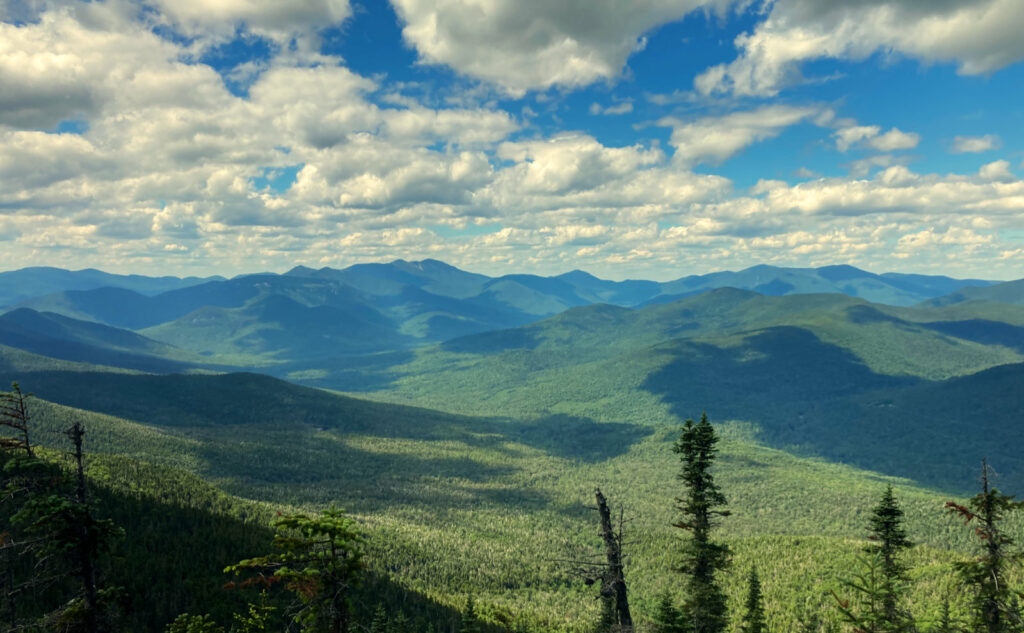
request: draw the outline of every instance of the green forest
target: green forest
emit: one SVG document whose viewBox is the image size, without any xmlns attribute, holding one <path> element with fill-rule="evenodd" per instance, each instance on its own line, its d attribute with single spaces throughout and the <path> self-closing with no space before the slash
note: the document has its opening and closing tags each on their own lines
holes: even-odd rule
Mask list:
<svg viewBox="0 0 1024 633">
<path fill-rule="evenodd" d="M 18 384 L 2 399 L 3 453 L 3 624 L 10 631 L 342 631 L 662 631 L 676 633 L 733 631 L 994 632 L 1023 630 L 1021 554 L 1012 537 L 1020 525 L 1013 513 L 1024 505 L 990 485 L 991 467 L 981 464 L 981 490 L 971 498 L 932 505 L 928 531 L 917 533 L 920 521 L 909 520 L 892 483 L 877 482 L 873 502 L 854 510 L 863 523 L 859 539 L 774 538 L 749 526 L 742 538 L 730 538 L 730 489 L 718 479 L 721 437 L 705 416 L 697 424 L 688 419 L 669 446 L 676 484 L 658 502 L 669 509 L 673 536 L 659 557 L 665 568 L 654 583 L 630 559 L 649 548 L 639 517 L 596 491 L 597 507 L 584 508 L 593 538 L 584 546 L 538 553 L 556 578 L 538 579 L 536 584 L 565 583 L 585 607 L 570 614 L 499 599 L 483 582 L 477 591 L 472 578 L 463 579 L 459 600 L 446 599 L 426 586 L 420 592 L 388 577 L 415 554 L 383 548 L 378 526 L 330 505 L 304 511 L 292 505 L 255 503 L 225 494 L 176 467 L 147 464 L 130 458 L 84 452 L 91 435 L 79 418 L 63 429 L 64 447 L 43 447 L 32 439 L 47 436 L 45 404 L 21 393 Z M 779 572 L 787 566 L 805 576 L 799 588 Z M 545 574 L 524 556 L 522 578 Z M 940 534 L 952 532 L 960 536 L 943 544 Z"/>
</svg>

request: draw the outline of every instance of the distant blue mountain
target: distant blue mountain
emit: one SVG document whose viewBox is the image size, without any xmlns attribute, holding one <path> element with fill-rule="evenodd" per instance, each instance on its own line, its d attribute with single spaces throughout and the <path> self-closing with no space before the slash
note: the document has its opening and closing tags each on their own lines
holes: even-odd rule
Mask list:
<svg viewBox="0 0 1024 633">
<path fill-rule="evenodd" d="M 983 290 L 994 282 L 897 273 L 875 274 L 848 265 L 818 268 L 782 268 L 763 265 L 741 270 L 690 276 L 664 283 L 644 280 L 608 281 L 578 270 L 555 276 L 512 274 L 495 277 L 467 272 L 438 260 L 428 260 L 353 265 L 344 269 L 296 267 L 283 274 L 264 273 L 208 280 L 107 275 L 98 271 L 61 271 L 57 269 L 30 269 L 0 274 L 0 289 L 4 279 L 46 279 L 36 290 L 72 285 L 107 284 L 97 288 L 67 288 L 20 302 L 20 307 L 142 332 L 147 336 L 189 351 L 243 363 L 286 363 L 314 357 L 381 352 L 524 325 L 578 307 L 602 304 L 631 307 L 668 303 L 719 288 L 735 288 L 765 295 L 838 293 L 879 303 L 906 307 L 955 292 Z"/>
<path fill-rule="evenodd" d="M 72 290 L 90 290 L 103 287 L 113 287 L 131 290 L 146 295 L 152 295 L 217 279 L 224 279 L 220 277 L 199 278 L 195 277 L 180 278 L 168 276 L 164 277 L 150 277 L 138 275 L 116 275 L 93 269 L 73 271 L 49 267 L 30 267 L 14 271 L 0 272 L 0 306 L 10 306 L 34 298 L 54 293 Z"/>
</svg>

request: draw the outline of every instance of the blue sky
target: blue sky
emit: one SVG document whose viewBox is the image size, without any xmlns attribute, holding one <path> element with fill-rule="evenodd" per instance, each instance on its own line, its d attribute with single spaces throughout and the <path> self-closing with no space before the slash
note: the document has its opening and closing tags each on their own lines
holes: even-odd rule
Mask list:
<svg viewBox="0 0 1024 633">
<path fill-rule="evenodd" d="M 759 264 L 807 266 L 847 263 L 878 272 L 891 270 L 1007 279 L 1024 277 L 1024 163 L 1024 6 L 1017 0 L 780 0 L 769 2 L 714 0 L 373 0 L 105 0 L 11 0 L 0 7 L 0 189 L 0 268 L 44 265 L 164 274 L 222 274 L 432 257 L 478 272 L 558 273 L 578 267 L 607 278 L 665 278 Z"/>
</svg>

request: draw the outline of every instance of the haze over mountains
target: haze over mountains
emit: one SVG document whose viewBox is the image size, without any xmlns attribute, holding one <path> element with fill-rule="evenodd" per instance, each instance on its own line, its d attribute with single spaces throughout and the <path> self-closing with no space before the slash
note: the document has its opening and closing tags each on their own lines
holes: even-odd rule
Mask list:
<svg viewBox="0 0 1024 633">
<path fill-rule="evenodd" d="M 108 275 L 90 270 L 73 272 L 50 269 L 28 269 L 0 274 L 0 298 L 7 298 L 9 311 L 15 307 L 123 328 L 183 350 L 205 356 L 210 363 L 246 366 L 268 366 L 318 357 L 363 354 L 404 349 L 476 333 L 519 326 L 577 307 L 601 303 L 630 307 L 666 303 L 721 287 L 733 287 L 770 295 L 837 293 L 892 305 L 912 305 L 923 301 L 958 302 L 958 291 L 1021 292 L 989 281 L 890 273 L 878 275 L 847 266 L 804 269 L 757 266 L 747 270 L 686 277 L 671 282 L 601 280 L 579 270 L 552 277 L 516 274 L 493 278 L 460 270 L 433 259 L 413 263 L 400 260 L 386 264 L 361 264 L 342 269 L 296 267 L 284 274 L 254 274 L 234 278 L 184 279 Z"/>
</svg>

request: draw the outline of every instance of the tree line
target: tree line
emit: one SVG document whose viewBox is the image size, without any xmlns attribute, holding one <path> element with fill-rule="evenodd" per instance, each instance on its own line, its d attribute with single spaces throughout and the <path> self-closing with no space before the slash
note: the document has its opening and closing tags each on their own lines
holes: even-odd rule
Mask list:
<svg viewBox="0 0 1024 633">
<path fill-rule="evenodd" d="M 125 630 L 121 611 L 125 589 L 107 582 L 101 562 L 127 534 L 111 520 L 100 518 L 84 468 L 84 428 L 76 421 L 65 431 L 71 445 L 68 467 L 41 456 L 32 441 L 27 399 L 15 383 L 11 393 L 0 394 L 0 448 L 3 454 L 0 505 L 5 520 L 0 524 L 0 630 L 101 633 Z M 307 633 L 347 633 L 354 630 L 372 633 L 485 633 L 529 629 L 523 621 L 486 622 L 479 616 L 472 596 L 468 597 L 457 620 L 414 621 L 387 599 L 355 608 L 352 597 L 373 581 L 365 571 L 363 530 L 340 510 L 332 506 L 317 514 L 280 514 L 270 523 L 274 533 L 268 552 L 225 566 L 225 591 L 245 592 L 252 597 L 225 622 L 206 614 L 182 613 L 165 626 L 165 633 L 249 633 L 286 630 Z M 617 527 L 607 500 L 598 488 L 595 494 L 605 561 L 588 568 L 587 582 L 599 584 L 600 618 L 593 626 L 598 633 L 626 633 L 643 628 L 659 633 L 722 633 L 733 623 L 744 633 L 767 633 L 765 596 L 756 567 L 745 570 L 746 599 L 740 612 L 730 614 L 722 584 L 723 572 L 733 564 L 731 548 L 716 538 L 716 529 L 730 515 L 725 495 L 714 480 L 713 470 L 719 437 L 704 414 L 699 422 L 687 419 L 672 450 L 680 457 L 681 492 L 675 501 L 679 519 L 673 525 L 683 533 L 675 567 L 684 589 L 682 602 L 663 593 L 648 627 L 635 626 L 629 606 L 621 512 Z M 845 629 L 854 633 L 1024 633 L 1020 591 L 1008 585 L 1007 573 L 1022 557 L 1002 525 L 1007 516 L 1024 505 L 990 485 L 988 464 L 982 463 L 982 491 L 963 505 L 948 501 L 946 511 L 964 522 L 977 538 L 979 556 L 954 564 L 962 586 L 969 597 L 969 618 L 958 622 L 945 602 L 938 622 L 916 623 L 907 604 L 910 576 L 904 555 L 913 544 L 903 525 L 903 513 L 890 485 L 882 494 L 870 517 L 868 542 L 855 570 L 831 593 Z M 830 631 L 830 625 L 813 614 L 800 624 L 805 632 Z"/>
</svg>

